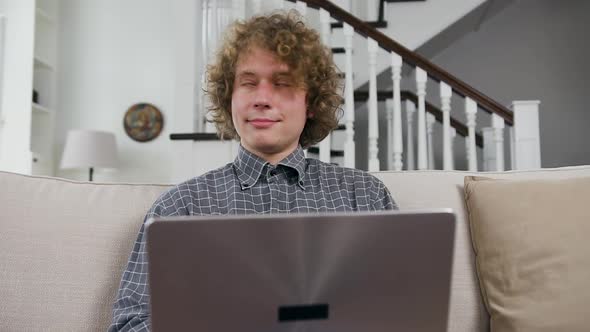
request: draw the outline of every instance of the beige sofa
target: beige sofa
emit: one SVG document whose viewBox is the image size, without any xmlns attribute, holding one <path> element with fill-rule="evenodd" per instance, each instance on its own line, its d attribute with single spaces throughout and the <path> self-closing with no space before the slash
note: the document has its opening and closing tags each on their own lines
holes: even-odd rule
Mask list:
<svg viewBox="0 0 590 332">
<path fill-rule="evenodd" d="M 104 331 L 111 320 L 111 308 L 123 269 L 145 213 L 160 193 L 167 189 L 168 185 L 112 184 L 76 182 L 60 179 L 29 176 L 0 172 L 0 331 Z M 374 174 L 384 181 L 402 209 L 414 209 L 450 207 L 457 212 L 457 228 L 450 304 L 449 331 L 484 331 L 488 329 L 488 318 L 482 302 L 473 262 L 473 255 L 463 197 L 463 178 L 474 173 L 460 172 L 423 171 L 419 172 L 380 172 Z M 489 177 L 518 179 L 590 177 L 590 166 L 576 167 L 484 174 Z"/>
</svg>

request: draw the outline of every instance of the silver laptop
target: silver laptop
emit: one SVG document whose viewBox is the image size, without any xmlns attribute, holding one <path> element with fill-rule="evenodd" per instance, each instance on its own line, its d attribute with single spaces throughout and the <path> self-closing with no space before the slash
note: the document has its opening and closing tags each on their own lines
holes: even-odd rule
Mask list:
<svg viewBox="0 0 590 332">
<path fill-rule="evenodd" d="M 154 331 L 342 331 L 446 331 L 447 323 L 455 223 L 454 215 L 449 209 L 427 212 L 388 212 L 310 215 L 306 214 L 240 216 L 175 217 L 149 220 L 147 224 L 147 244 L 152 327 Z"/>
</svg>

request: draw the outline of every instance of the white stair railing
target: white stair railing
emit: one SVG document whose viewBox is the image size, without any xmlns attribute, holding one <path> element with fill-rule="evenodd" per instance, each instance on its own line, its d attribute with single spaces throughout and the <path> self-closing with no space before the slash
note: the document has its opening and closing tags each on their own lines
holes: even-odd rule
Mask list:
<svg viewBox="0 0 590 332">
<path fill-rule="evenodd" d="M 514 124 L 511 133 L 511 143 L 512 151 L 513 169 L 533 169 L 541 167 L 540 139 L 539 122 L 539 101 L 514 101 L 512 104 L 512 109 L 514 113 Z"/>
<path fill-rule="evenodd" d="M 425 101 L 426 91 L 427 73 L 422 69 L 417 67 L 415 73 L 417 94 L 418 98 L 418 106 L 417 129 L 418 153 L 418 159 L 417 166 L 418 170 L 422 170 L 427 169 L 427 153 L 426 130 L 426 120 Z"/>
<path fill-rule="evenodd" d="M 415 104 L 410 100 L 406 100 L 405 105 L 407 126 L 406 145 L 407 145 L 406 150 L 407 151 L 406 156 L 406 165 L 407 170 L 415 170 L 415 162 L 414 131 L 414 114 L 416 110 Z"/>
<path fill-rule="evenodd" d="M 392 63 L 393 98 L 392 103 L 392 126 L 393 136 L 387 141 L 389 142 L 388 146 L 392 144 L 393 161 L 389 168 L 401 172 L 403 165 L 403 159 L 402 161 L 403 153 L 402 128 L 401 105 L 401 79 L 402 57 L 391 51 Z"/>
<path fill-rule="evenodd" d="M 443 82 L 441 82 L 440 85 L 441 107 L 443 114 L 443 170 L 452 170 L 452 155 L 453 153 L 451 143 L 451 133 L 450 118 L 451 104 L 452 90 L 450 86 Z"/>
<path fill-rule="evenodd" d="M 336 10 L 336 17 L 346 18 L 343 23 L 345 87 L 344 91 L 345 111 L 344 167 L 355 167 L 355 114 L 352 54 L 355 31 L 352 25 L 360 27 L 359 33 L 367 39 L 369 72 L 368 127 L 368 170 L 375 171 L 380 169 L 378 154 L 379 125 L 377 95 L 377 54 L 381 43 L 391 56 L 393 98 L 387 102 L 387 123 L 388 133 L 387 164 L 389 169 L 402 170 L 405 159 L 406 169 L 425 169 L 434 167 L 435 161 L 433 142 L 440 138 L 434 137 L 433 127 L 437 125 L 432 115 L 426 115 L 426 86 L 429 75 L 437 82 L 443 77 L 446 82 L 440 81 L 440 101 L 442 113 L 442 168 L 446 170 L 454 169 L 454 138 L 457 132 L 451 125 L 451 101 L 454 90 L 464 98 L 467 122 L 466 155 L 469 171 L 477 171 L 476 121 L 478 107 L 493 113 L 491 130 L 484 130 L 485 147 L 489 145 L 488 154 L 484 151 L 484 169 L 505 170 L 504 143 L 510 143 L 511 164 L 513 169 L 532 168 L 540 167 L 540 155 L 538 113 L 538 102 L 513 102 L 512 107 L 514 116 L 504 107 L 484 96 L 437 67 L 396 43 L 377 38 L 381 42 L 369 37 L 356 18 Z M 415 66 L 415 77 L 417 104 L 410 101 L 405 102 L 406 123 L 406 153 L 404 158 L 404 145 L 402 131 L 401 68 L 404 60 Z M 204 0 L 204 10 L 208 11 L 203 16 L 203 57 L 207 58 L 213 46 L 212 39 L 217 40 L 220 14 L 215 0 Z M 331 45 L 330 14 L 324 8 L 328 8 L 323 3 L 311 2 L 313 8 L 320 7 L 319 23 L 322 39 L 327 46 Z M 261 0 L 233 0 L 233 18 L 245 18 L 247 8 L 256 13 L 263 9 Z M 297 1 L 271 0 L 273 8 L 295 8 L 310 21 L 308 2 L 303 0 Z M 333 139 L 329 137 L 320 144 L 320 160 L 330 161 L 330 143 Z M 504 126 L 509 125 L 510 140 L 504 142 Z M 338 2 L 350 7 L 351 1 L 343 1 Z M 198 108 L 203 109 L 206 103 L 202 99 Z M 417 152 L 413 143 L 416 136 Z M 412 118 L 417 109 L 417 119 Z"/>
<path fill-rule="evenodd" d="M 393 105 L 393 99 L 389 98 L 386 101 L 386 110 L 387 132 L 387 142 L 393 142 L 394 125 L 393 124 L 393 112 L 394 114 Z M 393 144 L 387 144 L 387 169 L 393 169 L 393 158 L 394 160 Z"/>
<path fill-rule="evenodd" d="M 321 35 L 323 43 L 329 48 L 331 44 L 331 36 L 330 17 L 328 12 L 324 9 L 320 9 L 319 11 Z M 331 152 L 332 138 L 330 133 L 319 144 L 319 159 L 324 162 L 331 162 Z M 297 3 L 298 7 L 303 7 L 304 4 L 306 9 L 307 8 L 305 3 L 298 1 Z"/>
<path fill-rule="evenodd" d="M 427 138 L 427 144 L 428 160 L 427 158 L 428 165 L 428 169 L 435 169 L 434 153 L 433 138 L 433 128 L 436 121 L 435 117 L 431 113 L 427 113 L 426 116 Z"/>
<path fill-rule="evenodd" d="M 369 88 L 368 115 L 369 128 L 368 132 L 369 146 L 368 150 L 369 152 L 369 158 L 368 171 L 379 171 L 380 168 L 378 156 L 378 139 L 379 135 L 378 120 L 377 84 L 377 72 L 376 74 L 378 43 L 374 40 L 369 38 L 367 39 L 369 58 Z"/>
<path fill-rule="evenodd" d="M 495 148 L 495 171 L 505 171 L 504 152 L 504 129 L 505 125 L 504 121 L 501 117 L 496 114 L 492 114 L 493 141 Z M 484 147 L 486 146 L 484 143 Z"/>
<path fill-rule="evenodd" d="M 477 103 L 470 98 L 465 98 L 465 111 L 467 119 L 468 135 L 466 146 L 468 166 L 468 170 L 473 172 L 477 171 L 477 156 L 475 131 L 476 121 Z"/>
<path fill-rule="evenodd" d="M 345 39 L 345 109 L 345 113 L 346 123 L 345 121 L 346 138 L 344 156 L 344 167 L 355 168 L 355 146 L 354 135 L 355 111 L 354 92 L 352 51 L 353 43 L 354 30 L 348 23 L 343 23 L 343 31 Z"/>
</svg>

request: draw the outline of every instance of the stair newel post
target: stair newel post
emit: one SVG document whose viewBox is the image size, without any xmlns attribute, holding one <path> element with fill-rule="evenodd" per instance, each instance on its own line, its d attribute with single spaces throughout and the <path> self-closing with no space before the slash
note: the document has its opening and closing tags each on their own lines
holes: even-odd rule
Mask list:
<svg viewBox="0 0 590 332">
<path fill-rule="evenodd" d="M 440 82 L 441 107 L 443 114 L 443 170 L 452 170 L 452 161 L 451 135 L 450 117 L 452 90 L 450 86 L 444 82 Z"/>
<path fill-rule="evenodd" d="M 513 169 L 536 169 L 541 167 L 540 135 L 539 116 L 539 107 L 540 101 L 514 101 L 512 104 L 512 109 L 514 113 L 514 124 L 511 132 L 512 136 L 512 151 Z"/>
<path fill-rule="evenodd" d="M 505 126 L 504 119 L 498 115 L 494 113 L 492 116 L 493 140 L 495 147 L 495 162 L 496 160 L 495 169 L 497 171 L 505 171 L 504 150 L 504 128 Z"/>
<path fill-rule="evenodd" d="M 435 169 L 434 160 L 434 156 L 433 135 L 433 128 L 434 124 L 436 121 L 435 117 L 431 113 L 427 113 L 426 116 L 427 141 L 427 159 L 428 169 Z"/>
<path fill-rule="evenodd" d="M 379 135 L 378 128 L 378 113 L 377 90 L 377 83 L 376 79 L 377 75 L 377 71 L 376 67 L 377 63 L 377 59 L 378 43 L 369 37 L 367 40 L 368 44 L 368 52 L 369 58 L 368 62 L 369 66 L 369 89 L 368 112 L 368 124 L 369 154 L 368 171 L 379 171 L 380 167 L 378 157 L 378 139 Z"/>
<path fill-rule="evenodd" d="M 427 73 L 422 69 L 416 66 L 416 79 L 418 102 L 417 132 L 418 148 L 418 160 L 417 165 L 418 170 L 423 170 L 427 168 L 427 153 L 426 130 L 426 125 L 425 102 L 426 91 Z"/>
<path fill-rule="evenodd" d="M 407 170 L 415 170 L 414 135 L 414 114 L 416 111 L 416 107 L 414 103 L 409 100 L 405 100 L 406 119 L 407 123 L 406 138 L 406 145 L 407 143 L 406 150 L 407 152 L 406 157 L 407 163 L 406 161 L 406 166 Z"/>
<path fill-rule="evenodd" d="M 353 66 L 352 53 L 354 30 L 349 24 L 343 22 L 343 31 L 345 38 L 345 103 L 346 135 L 344 161 L 345 167 L 354 168 L 355 166 L 355 153 L 354 130 L 355 115 L 354 110 L 355 106 L 354 101 Z"/>
<path fill-rule="evenodd" d="M 402 57 L 394 52 L 391 52 L 392 58 L 392 70 L 393 92 L 393 118 L 392 122 L 393 136 L 393 169 L 397 171 L 401 171 L 403 166 L 403 149 L 402 130 L 401 107 L 401 93 L 400 91 L 401 79 Z M 388 144 L 392 144 L 392 141 L 388 139 Z"/>
<path fill-rule="evenodd" d="M 454 144 L 456 136 L 456 129 L 452 127 L 450 129 L 450 148 L 451 152 L 450 163 L 450 169 L 453 170 L 455 169 L 454 154 Z"/>
<path fill-rule="evenodd" d="M 473 172 L 477 172 L 477 157 L 476 142 L 475 131 L 476 121 L 477 103 L 473 100 L 467 97 L 465 99 L 465 111 L 467 119 L 468 133 L 467 141 L 466 146 L 467 152 L 468 170 Z"/>
<path fill-rule="evenodd" d="M 331 41 L 330 34 L 331 30 L 330 25 L 330 17 L 329 12 L 320 7 L 319 13 L 320 19 L 321 33 L 322 41 L 327 48 L 331 47 Z M 332 136 L 330 133 L 319 143 L 319 160 L 325 162 L 331 162 L 331 142 Z M 300 2 L 298 0 L 298 5 Z"/>
<path fill-rule="evenodd" d="M 394 153 L 393 142 L 393 133 L 394 129 L 393 120 L 393 99 L 386 99 L 386 110 L 387 132 L 387 170 L 392 170 L 393 168 Z"/>
</svg>

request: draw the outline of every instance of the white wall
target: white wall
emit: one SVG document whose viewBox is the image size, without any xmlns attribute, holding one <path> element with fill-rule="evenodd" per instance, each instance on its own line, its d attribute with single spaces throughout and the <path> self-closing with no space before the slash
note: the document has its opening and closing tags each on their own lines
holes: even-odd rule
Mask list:
<svg viewBox="0 0 590 332">
<path fill-rule="evenodd" d="M 33 0 L 2 0 L 0 4 L 0 12 L 5 16 L 4 55 L 2 70 L 2 104 L 0 108 L 4 122 L 0 129 L 0 169 L 7 171 L 30 173 L 32 156 L 30 150 L 31 114 L 31 102 L 33 70 L 33 58 L 34 46 L 33 42 L 35 11 L 35 4 Z"/>
<path fill-rule="evenodd" d="M 173 158 L 183 158 L 173 154 L 169 138 L 175 120 L 175 48 L 176 42 L 174 34 L 175 20 L 173 5 L 168 1 L 156 0 L 61 0 L 59 43 L 59 66 L 58 85 L 59 89 L 56 132 L 56 161 L 60 160 L 66 133 L 69 129 L 82 128 L 112 131 L 116 136 L 121 164 L 117 171 L 95 171 L 96 181 L 146 182 L 170 182 Z M 123 117 L 128 107 L 139 102 L 148 102 L 157 106 L 163 113 L 165 122 L 163 131 L 159 137 L 148 143 L 137 143 L 127 136 L 123 127 Z M 87 172 L 60 171 L 55 175 L 86 180 Z"/>
<path fill-rule="evenodd" d="M 572 0 L 565 2 L 549 0 L 520 0 L 483 24 L 481 29 L 466 36 L 434 58 L 434 62 L 491 97 L 508 106 L 514 100 L 540 99 L 541 151 L 542 167 L 590 164 L 590 148 L 587 129 L 590 124 L 590 69 L 587 65 L 590 53 L 587 33 L 590 29 L 590 2 L 583 0 Z"/>
</svg>

